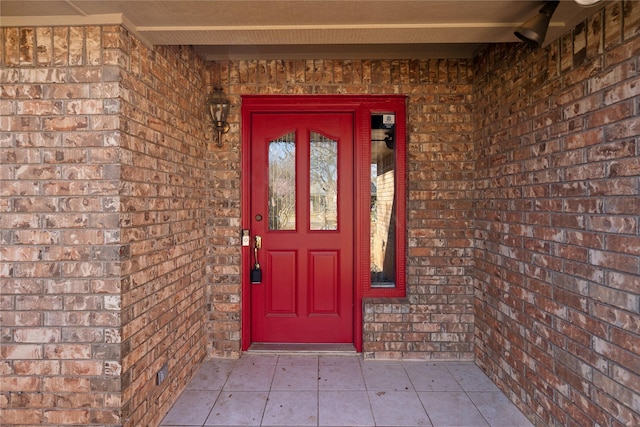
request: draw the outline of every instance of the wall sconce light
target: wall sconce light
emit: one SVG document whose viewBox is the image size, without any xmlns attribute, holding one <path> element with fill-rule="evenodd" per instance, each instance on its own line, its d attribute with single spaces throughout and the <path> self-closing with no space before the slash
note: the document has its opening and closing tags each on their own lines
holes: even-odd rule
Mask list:
<svg viewBox="0 0 640 427">
<path fill-rule="evenodd" d="M 518 38 L 534 47 L 540 47 L 544 40 L 552 15 L 560 2 L 557 0 L 555 1 L 547 1 L 539 11 L 539 14 L 532 18 L 516 29 L 514 33 Z"/>
<path fill-rule="evenodd" d="M 230 128 L 230 126 L 227 120 L 230 108 L 230 102 L 226 97 L 221 87 L 215 86 L 208 102 L 209 112 L 211 116 L 214 128 L 217 132 L 217 145 L 220 149 L 223 146 L 222 141 L 222 135 L 228 132 Z"/>
</svg>

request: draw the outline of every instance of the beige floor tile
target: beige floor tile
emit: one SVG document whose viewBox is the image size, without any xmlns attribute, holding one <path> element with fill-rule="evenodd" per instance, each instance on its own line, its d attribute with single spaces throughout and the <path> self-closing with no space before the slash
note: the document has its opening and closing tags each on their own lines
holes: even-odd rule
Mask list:
<svg viewBox="0 0 640 427">
<path fill-rule="evenodd" d="M 532 427 L 531 423 L 503 393 L 498 390 L 493 392 L 467 392 L 470 398 L 492 427 Z"/>
<path fill-rule="evenodd" d="M 249 392 L 231 391 L 221 393 L 211 411 L 209 416 L 206 421 L 205 426 L 260 426 L 268 398 L 268 392 Z"/>
<path fill-rule="evenodd" d="M 269 396 L 262 423 L 263 426 L 318 426 L 318 393 L 307 391 L 272 391 Z"/>
<path fill-rule="evenodd" d="M 374 420 L 369 401 L 368 395 L 366 391 L 322 391 L 319 395 L 319 426 L 345 426 L 349 427 L 366 426 L 374 426 Z"/>
<path fill-rule="evenodd" d="M 434 427 L 488 427 L 490 426 L 465 392 L 457 391 L 459 392 L 419 392 L 418 394 Z"/>
<path fill-rule="evenodd" d="M 181 395 L 176 403 L 163 421 L 163 426 L 190 426 L 195 425 L 202 426 L 205 422 L 218 396 L 219 391 L 211 391 L 185 390 Z"/>
</svg>

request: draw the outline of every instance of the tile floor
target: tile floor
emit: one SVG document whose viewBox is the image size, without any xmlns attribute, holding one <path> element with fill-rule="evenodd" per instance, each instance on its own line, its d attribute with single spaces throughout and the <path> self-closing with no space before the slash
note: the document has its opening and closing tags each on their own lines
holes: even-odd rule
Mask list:
<svg viewBox="0 0 640 427">
<path fill-rule="evenodd" d="M 215 360 L 205 362 L 163 421 L 161 426 L 428 426 L 500 426 L 511 427 L 533 426 L 473 362 L 387 361 L 364 361 L 360 355 L 277 355 L 245 354 L 238 360 Z"/>
</svg>

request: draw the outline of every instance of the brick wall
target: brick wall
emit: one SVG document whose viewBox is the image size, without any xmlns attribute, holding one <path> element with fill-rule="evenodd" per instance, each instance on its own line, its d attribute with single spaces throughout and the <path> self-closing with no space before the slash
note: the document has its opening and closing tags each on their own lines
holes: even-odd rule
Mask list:
<svg viewBox="0 0 640 427">
<path fill-rule="evenodd" d="M 149 51 L 120 27 L 2 28 L 1 32 L 0 171 L 0 322 L 3 328 L 0 337 L 0 425 L 152 425 L 158 422 L 205 354 L 205 226 L 210 175 L 205 166 L 207 151 L 203 125 L 206 76 L 203 63 L 187 49 L 160 49 Z M 165 362 L 169 367 L 169 377 L 161 386 L 155 386 L 155 374 Z"/>
<path fill-rule="evenodd" d="M 0 374 L 2 383 L 0 398 L 0 424 L 56 425 L 69 424 L 117 425 L 120 421 L 120 284 L 117 260 L 120 256 L 118 158 L 118 81 L 102 66 L 101 31 L 99 27 L 73 28 L 2 28 L 0 124 L 1 187 L 0 191 L 1 217 L 0 321 L 2 325 Z"/>
<path fill-rule="evenodd" d="M 161 47 L 149 50 L 125 31 L 120 30 L 105 48 L 117 48 L 120 82 L 120 192 L 122 328 L 122 410 L 123 424 L 133 426 L 157 425 L 198 367 L 206 354 L 205 306 L 207 246 L 206 231 L 211 174 L 207 162 L 210 135 L 205 124 L 211 122 L 206 116 L 207 83 L 204 63 L 189 48 Z M 157 374 L 166 363 L 169 375 L 162 384 L 157 385 Z"/>
<path fill-rule="evenodd" d="M 241 138 L 240 129 L 241 103 L 239 92 L 229 92 L 228 80 L 223 82 L 220 78 L 221 69 L 219 64 L 209 64 L 208 73 L 212 85 L 221 85 L 231 104 L 229 115 L 230 131 L 223 136 L 223 147 L 213 149 L 210 154 L 208 165 L 214 179 L 211 184 L 207 221 L 208 253 L 207 269 L 209 277 L 207 292 L 207 353 L 216 357 L 236 358 L 240 356 L 241 342 L 241 240 L 240 235 L 241 225 L 240 218 L 241 196 L 240 189 L 241 163 L 240 142 Z"/>
<path fill-rule="evenodd" d="M 211 168 L 216 171 L 216 197 L 212 198 L 213 220 L 210 234 L 214 280 L 209 291 L 210 340 L 212 355 L 239 355 L 240 343 L 239 197 L 240 179 L 239 146 L 240 136 L 239 115 L 241 94 L 408 94 L 408 223 L 407 298 L 402 300 L 370 300 L 365 308 L 365 329 L 364 346 L 367 357 L 390 358 L 406 357 L 459 359 L 473 357 L 473 285 L 471 277 L 473 246 L 472 214 L 473 180 L 472 62 L 466 60 L 264 60 L 222 61 L 212 65 L 212 81 L 220 84 L 233 103 L 231 133 L 225 136 L 226 147 L 212 157 Z"/>
<path fill-rule="evenodd" d="M 640 3 L 615 1 L 564 37 L 541 50 L 532 51 L 521 45 L 490 47 L 477 58 L 475 89 L 476 137 L 478 159 L 476 176 L 477 222 L 475 264 L 477 362 L 538 425 L 587 426 L 640 426 L 640 197 L 640 116 L 639 39 Z"/>
</svg>

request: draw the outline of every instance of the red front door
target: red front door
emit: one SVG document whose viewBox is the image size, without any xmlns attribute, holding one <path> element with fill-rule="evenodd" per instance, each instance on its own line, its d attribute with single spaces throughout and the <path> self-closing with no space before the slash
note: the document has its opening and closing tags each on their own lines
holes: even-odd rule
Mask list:
<svg viewBox="0 0 640 427">
<path fill-rule="evenodd" d="M 252 236 L 260 236 L 262 245 L 258 252 L 258 261 L 262 275 L 261 282 L 250 284 L 251 302 L 251 341 L 277 343 L 352 343 L 354 319 L 353 251 L 354 191 L 353 160 L 353 115 L 349 113 L 257 113 L 252 116 L 250 157 L 251 167 L 250 223 Z"/>
</svg>

